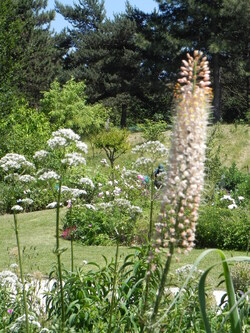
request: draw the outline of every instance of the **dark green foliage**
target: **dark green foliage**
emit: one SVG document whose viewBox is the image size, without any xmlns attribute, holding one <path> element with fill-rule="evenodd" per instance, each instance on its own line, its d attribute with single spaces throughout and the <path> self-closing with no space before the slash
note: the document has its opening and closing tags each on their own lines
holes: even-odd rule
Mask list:
<svg viewBox="0 0 250 333">
<path fill-rule="evenodd" d="M 234 250 L 239 250 L 246 251 L 249 249 L 250 241 L 249 237 L 250 233 L 250 220 L 248 214 L 248 212 L 243 209 L 238 208 L 232 211 L 230 209 L 226 208 L 203 206 L 201 210 L 198 222 L 196 234 L 196 241 L 197 247 L 202 248 L 216 248 Z"/>
<path fill-rule="evenodd" d="M 246 174 L 240 171 L 237 167 L 235 162 L 228 168 L 223 168 L 221 172 L 222 172 L 221 180 L 220 180 L 219 184 L 220 188 L 223 188 L 227 190 L 227 191 L 231 191 L 238 194 L 250 199 L 250 174 Z"/>
<path fill-rule="evenodd" d="M 180 43 L 178 51 L 183 50 L 183 51 L 197 49 L 204 51 L 206 53 L 211 64 L 213 90 L 214 94 L 213 107 L 214 119 L 217 121 L 223 118 L 231 121 L 236 118 L 244 118 L 249 107 L 249 52 L 248 48 L 249 38 L 249 23 L 250 7 L 249 3 L 244 0 L 197 1 L 185 0 L 174 1 L 168 0 L 163 1 L 157 0 L 159 4 L 161 21 L 170 37 Z"/>
<path fill-rule="evenodd" d="M 17 9 L 16 16 L 23 22 L 22 38 L 19 45 L 20 51 L 20 55 L 18 59 L 20 65 L 19 70 L 15 72 L 19 92 L 28 99 L 29 103 L 33 106 L 37 106 L 44 90 L 48 90 L 50 83 L 54 80 L 58 67 L 58 58 L 56 49 L 54 45 L 54 40 L 49 29 L 51 21 L 54 19 L 55 13 L 54 11 L 46 11 L 47 4 L 48 0 L 17 0 Z"/>
</svg>

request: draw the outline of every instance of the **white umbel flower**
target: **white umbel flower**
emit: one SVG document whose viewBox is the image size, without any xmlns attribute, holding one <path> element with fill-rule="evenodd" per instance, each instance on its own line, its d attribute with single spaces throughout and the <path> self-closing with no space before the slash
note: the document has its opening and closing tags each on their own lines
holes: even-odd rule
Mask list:
<svg viewBox="0 0 250 333">
<path fill-rule="evenodd" d="M 74 141 L 78 141 L 80 138 L 81 137 L 72 130 L 70 129 L 60 129 L 52 133 L 52 136 L 55 137 L 60 137 L 64 138 L 68 140 Z"/>
<path fill-rule="evenodd" d="M 27 169 L 35 169 L 34 164 L 26 160 L 26 158 L 22 155 L 13 153 L 9 153 L 0 159 L 0 167 L 6 172 L 13 172 L 22 169 L 26 170 Z"/>
<path fill-rule="evenodd" d="M 62 163 L 71 167 L 73 166 L 77 166 L 82 164 L 86 165 L 86 159 L 81 155 L 83 154 L 77 153 L 70 153 L 66 154 L 64 159 L 61 160 Z"/>
<path fill-rule="evenodd" d="M 56 172 L 52 171 L 47 171 L 40 175 L 38 179 L 44 181 L 55 180 L 59 180 L 60 178 L 60 177 Z"/>
<path fill-rule="evenodd" d="M 44 160 L 49 154 L 50 153 L 44 150 L 41 150 L 36 152 L 35 153 L 33 157 L 35 159 L 40 160 Z"/>
<path fill-rule="evenodd" d="M 23 208 L 19 205 L 15 205 L 10 209 L 14 212 L 22 212 L 23 210 Z"/>
</svg>

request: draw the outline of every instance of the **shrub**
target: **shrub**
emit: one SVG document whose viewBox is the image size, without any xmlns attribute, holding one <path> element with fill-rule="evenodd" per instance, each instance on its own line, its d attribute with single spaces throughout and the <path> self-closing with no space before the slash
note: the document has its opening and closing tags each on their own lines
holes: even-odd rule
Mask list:
<svg viewBox="0 0 250 333">
<path fill-rule="evenodd" d="M 167 125 L 165 121 L 161 120 L 157 121 L 153 121 L 148 119 L 145 119 L 145 123 L 139 125 L 139 130 L 140 128 L 143 132 L 142 137 L 147 141 L 155 141 L 159 140 L 159 141 L 163 140 L 164 136 L 163 132 L 166 131 L 166 127 Z"/>
<path fill-rule="evenodd" d="M 63 228 L 65 232 L 69 227 L 75 228 L 74 235 L 75 239 L 78 239 L 86 245 L 107 245 L 113 243 L 117 238 L 120 243 L 130 244 L 133 240 L 136 221 L 138 213 L 131 210 L 125 210 L 121 209 L 114 204 L 107 204 L 108 209 L 96 209 L 96 207 L 92 205 L 80 207 L 75 207 L 70 210 L 68 210 L 64 219 L 64 224 Z"/>
<path fill-rule="evenodd" d="M 249 263 L 245 262 L 237 262 L 231 269 L 231 274 L 235 290 L 237 291 L 246 292 L 248 291 L 250 284 L 250 267 Z"/>
<path fill-rule="evenodd" d="M 198 222 L 196 237 L 196 243 L 197 247 L 204 248 L 216 248 L 234 250 L 247 250 L 249 246 L 250 224 L 250 220 L 245 210 L 239 208 L 232 211 L 227 208 L 222 208 L 206 206 L 202 208 Z"/>
</svg>

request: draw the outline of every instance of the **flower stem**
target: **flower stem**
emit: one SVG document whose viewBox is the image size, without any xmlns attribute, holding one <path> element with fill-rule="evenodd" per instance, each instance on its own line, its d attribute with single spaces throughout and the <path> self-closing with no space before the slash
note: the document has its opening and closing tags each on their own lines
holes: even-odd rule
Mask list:
<svg viewBox="0 0 250 333">
<path fill-rule="evenodd" d="M 119 241 L 117 240 L 116 250 L 115 259 L 114 276 L 113 287 L 111 301 L 110 314 L 109 323 L 108 332 L 106 333 L 111 333 L 112 327 L 112 320 L 114 305 L 115 298 L 115 294 L 117 279 L 117 275 L 118 261 L 119 245 Z"/>
<path fill-rule="evenodd" d="M 61 301 L 62 313 L 62 332 L 64 331 L 65 315 L 64 299 L 63 290 L 62 272 L 61 261 L 61 257 L 60 259 L 61 254 L 59 246 L 60 246 L 59 239 L 59 232 L 60 212 L 60 206 L 61 192 L 61 188 L 62 182 L 60 177 L 58 192 L 57 200 L 56 217 L 56 251 L 58 266 L 58 272 L 60 288 Z"/>
<path fill-rule="evenodd" d="M 153 329 L 152 324 L 153 326 L 156 321 L 156 319 L 158 312 L 161 300 L 164 293 L 164 290 L 168 273 L 170 268 L 170 266 L 174 251 L 174 244 L 172 243 L 170 243 L 169 248 L 169 255 L 166 261 L 162 276 L 160 285 L 158 289 L 158 292 L 156 300 L 154 307 L 153 313 L 151 318 L 151 322 L 149 330 L 149 333 L 153 332 L 154 327 Z"/>
<path fill-rule="evenodd" d="M 151 175 L 151 184 L 150 201 L 150 215 L 149 226 L 149 230 L 148 239 L 149 243 L 151 242 L 153 229 L 153 216 L 154 200 L 154 172 L 152 172 Z"/>
<path fill-rule="evenodd" d="M 73 237 L 74 237 L 71 233 L 71 272 L 73 272 L 74 268 L 74 260 L 73 245 Z"/>
<path fill-rule="evenodd" d="M 24 278 L 23 274 L 23 270 L 21 254 L 19 238 L 17 223 L 17 220 L 15 212 L 14 213 L 14 224 L 16 239 L 18 251 L 18 257 L 20 273 L 21 280 L 22 284 L 23 292 L 23 300 L 25 313 L 26 329 L 26 333 L 29 333 L 29 326 L 28 311 L 27 300 L 26 295 Z"/>
</svg>

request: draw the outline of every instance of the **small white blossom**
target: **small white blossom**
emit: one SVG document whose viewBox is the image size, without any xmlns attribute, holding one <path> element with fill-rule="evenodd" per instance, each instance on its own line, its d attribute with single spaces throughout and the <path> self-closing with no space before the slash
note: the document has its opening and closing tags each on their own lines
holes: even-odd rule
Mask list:
<svg viewBox="0 0 250 333">
<path fill-rule="evenodd" d="M 16 263 L 12 263 L 10 266 L 10 268 L 14 270 L 18 269 L 18 265 Z"/>
<path fill-rule="evenodd" d="M 88 149 L 87 144 L 81 141 L 77 141 L 76 144 L 76 146 L 78 149 L 86 154 L 88 153 Z"/>
<path fill-rule="evenodd" d="M 76 189 L 70 189 L 70 191 L 72 195 L 72 197 L 77 198 L 75 197 L 80 197 L 81 195 L 85 195 L 88 193 L 84 190 Z"/>
<path fill-rule="evenodd" d="M 104 165 L 104 166 L 108 166 L 108 163 L 106 159 L 105 158 L 101 160 L 100 163 Z"/>
<path fill-rule="evenodd" d="M 57 136 L 52 138 L 47 141 L 49 147 L 52 149 L 58 148 L 65 147 L 67 143 L 66 139 L 62 137 Z"/>
<path fill-rule="evenodd" d="M 151 158 L 141 157 L 142 158 L 138 158 L 135 163 L 135 167 L 145 166 L 148 167 L 146 166 L 150 166 L 154 163 L 152 159 Z"/>
<path fill-rule="evenodd" d="M 60 179 L 60 177 L 56 172 L 52 171 L 47 171 L 49 172 L 45 172 L 41 175 L 40 175 L 38 179 L 43 181 L 52 180 L 56 180 Z"/>
<path fill-rule="evenodd" d="M 233 204 L 232 204 L 227 207 L 231 210 L 238 207 L 234 202 Z"/>
<path fill-rule="evenodd" d="M 244 197 L 243 196 L 239 196 L 238 199 L 240 201 L 244 200 Z"/>
<path fill-rule="evenodd" d="M 11 287 L 16 286 L 17 282 L 18 284 L 18 279 L 17 275 L 10 271 L 7 270 L 5 271 L 0 272 L 0 285 L 3 286 L 7 286 Z"/>
<path fill-rule="evenodd" d="M 33 157 L 34 159 L 41 160 L 45 159 L 49 154 L 50 153 L 44 150 L 41 150 L 36 152 L 35 153 Z"/>
<path fill-rule="evenodd" d="M 46 207 L 48 209 L 52 209 L 57 207 L 57 202 L 51 202 L 53 203 L 49 203 Z M 62 206 L 61 202 L 60 205 L 61 206 Z"/>
<path fill-rule="evenodd" d="M 19 205 L 15 205 L 10 209 L 15 212 L 19 212 L 23 211 L 23 208 Z"/>
<path fill-rule="evenodd" d="M 23 175 L 19 176 L 19 181 L 25 183 L 29 183 L 34 182 L 36 181 L 35 177 L 34 177 L 30 175 L 26 174 L 27 175 Z"/>
<path fill-rule="evenodd" d="M 18 202 L 21 202 L 25 204 L 31 205 L 33 202 L 33 200 L 29 198 L 25 198 L 20 200 L 16 201 Z"/>
<path fill-rule="evenodd" d="M 35 169 L 34 164 L 26 160 L 26 158 L 22 155 L 13 153 L 9 153 L 0 159 L 0 167 L 2 167 L 5 172 L 7 172 L 22 169 Z"/>
<path fill-rule="evenodd" d="M 22 326 L 24 322 L 25 324 L 26 318 L 25 314 L 20 317 L 17 318 L 14 323 L 10 328 L 10 332 L 16 333 L 20 332 Z M 39 329 L 41 328 L 41 326 L 39 322 L 35 320 L 35 317 L 31 315 L 28 314 L 28 320 L 30 325 L 35 326 Z"/>
<path fill-rule="evenodd" d="M 120 190 L 122 189 L 116 186 L 113 192 L 113 193 L 115 196 L 119 196 L 122 190 Z"/>
<path fill-rule="evenodd" d="M 52 133 L 52 136 L 55 137 L 60 137 L 64 138 L 68 140 L 77 141 L 81 138 L 80 137 L 78 134 L 74 133 L 74 131 L 70 129 L 60 129 Z"/>
<path fill-rule="evenodd" d="M 83 185 L 83 184 L 91 187 L 92 189 L 96 187 L 95 186 L 93 182 L 90 178 L 86 177 L 82 177 L 79 181 L 79 183 Z"/>
<path fill-rule="evenodd" d="M 94 210 L 95 212 L 96 208 L 94 205 L 90 204 L 85 204 L 84 206 L 89 209 L 92 210 Z"/>
<path fill-rule="evenodd" d="M 234 199 L 229 195 L 225 195 L 219 200 L 221 201 L 225 200 L 229 200 L 233 202 L 234 202 Z"/>
<path fill-rule="evenodd" d="M 77 166 L 82 164 L 86 164 L 86 159 L 81 155 L 83 154 L 77 153 L 69 153 L 67 154 L 66 154 L 64 159 L 63 159 L 60 161 L 64 164 L 67 164 L 69 166 Z"/>
</svg>

